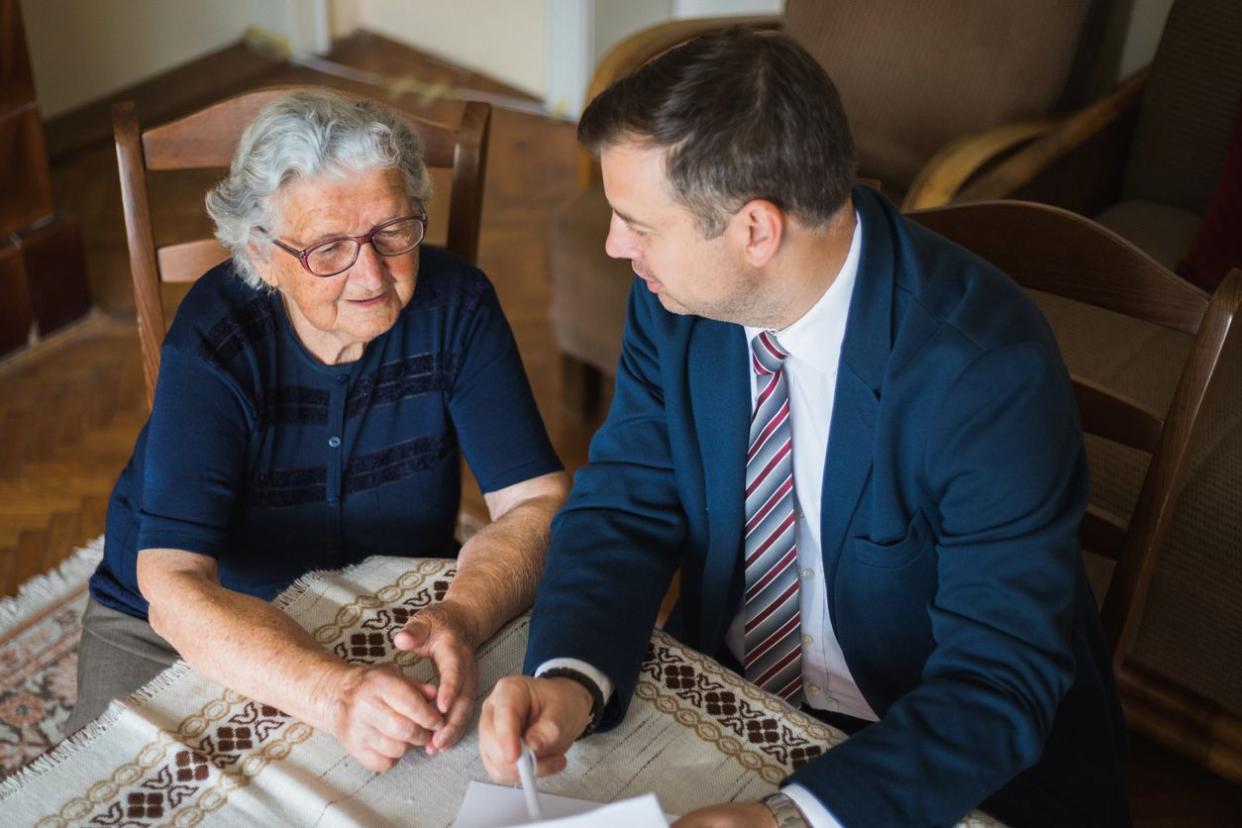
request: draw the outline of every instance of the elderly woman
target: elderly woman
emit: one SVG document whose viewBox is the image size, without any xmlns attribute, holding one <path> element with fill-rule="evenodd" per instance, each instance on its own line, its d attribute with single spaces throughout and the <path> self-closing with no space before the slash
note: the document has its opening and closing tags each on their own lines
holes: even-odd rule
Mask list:
<svg viewBox="0 0 1242 828">
<path fill-rule="evenodd" d="M 419 140 L 395 112 L 321 91 L 290 94 L 267 107 L 243 135 L 228 177 L 207 197 L 207 208 L 232 259 L 205 274 L 187 295 L 166 338 L 153 410 L 110 500 L 104 560 L 93 577 L 78 665 L 79 697 L 68 731 L 73 732 L 181 656 L 201 674 L 330 732 L 367 768 L 384 771 L 415 744 L 434 754 L 462 735 L 478 685 L 474 648 L 530 603 L 544 560 L 549 521 L 565 495 L 565 481 L 530 392 L 510 329 L 486 276 L 458 257 L 422 246 L 430 185 Z M 268 601 L 311 570 L 340 567 L 371 555 L 458 556 L 458 573 L 442 602 L 419 612 L 395 638 L 395 645 L 431 658 L 439 684 L 422 686 L 390 665 L 368 666 L 340 661 Z M 459 447 L 481 485 L 493 521 L 457 550 L 454 534 L 460 487 Z"/>
</svg>

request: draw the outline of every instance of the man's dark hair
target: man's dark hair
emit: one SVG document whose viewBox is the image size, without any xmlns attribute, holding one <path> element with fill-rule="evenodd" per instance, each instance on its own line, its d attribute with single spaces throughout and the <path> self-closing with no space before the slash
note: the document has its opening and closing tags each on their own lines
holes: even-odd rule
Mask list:
<svg viewBox="0 0 1242 828">
<path fill-rule="evenodd" d="M 847 201 L 855 177 L 854 144 L 838 93 L 823 68 L 801 47 L 782 34 L 736 27 L 697 37 L 662 54 L 610 86 L 589 104 L 578 125 L 579 143 L 596 153 L 626 140 L 669 149 L 665 172 L 676 197 L 695 213 L 707 238 L 720 235 L 729 216 L 754 197 L 767 199 L 809 227 L 821 226 Z"/>
</svg>

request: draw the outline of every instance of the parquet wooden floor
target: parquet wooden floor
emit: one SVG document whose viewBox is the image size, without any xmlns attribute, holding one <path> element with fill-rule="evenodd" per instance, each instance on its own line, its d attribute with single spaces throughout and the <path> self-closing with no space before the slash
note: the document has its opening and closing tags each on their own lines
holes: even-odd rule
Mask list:
<svg viewBox="0 0 1242 828">
<path fill-rule="evenodd" d="M 51 568 L 75 547 L 103 531 L 107 496 L 145 418 L 139 350 L 134 326 L 119 189 L 110 145 L 76 153 L 53 167 L 57 203 L 81 218 L 96 313 L 34 349 L 0 362 L 0 565 L 0 595 L 10 593 L 29 576 Z M 514 330 L 542 412 L 557 450 L 570 470 L 582 464 L 595 423 L 583 423 L 561 405 L 561 379 L 555 346 L 547 320 L 548 292 L 544 246 L 546 224 L 553 210 L 574 190 L 574 131 L 572 125 L 498 110 L 494 113 L 479 262 L 495 283 Z M 1231 785 L 1147 741 L 1135 738 L 1128 776 L 1134 821 L 1140 828 L 1213 828 L 1242 825 L 1242 786 Z M 512 90 L 381 38 L 360 34 L 339 43 L 332 57 L 352 66 L 505 92 Z M 198 196 L 214 176 L 175 179 L 151 181 L 153 205 L 173 203 L 158 210 L 156 234 L 163 241 L 206 228 Z M 324 83 L 379 97 L 377 91 L 290 66 L 264 79 L 266 83 Z M 458 104 L 438 101 L 420 112 L 451 123 Z M 463 506 L 482 515 L 481 496 L 468 484 Z M 407 98 L 398 105 L 416 107 L 418 102 Z M 444 231 L 433 222 L 431 238 Z"/>
</svg>

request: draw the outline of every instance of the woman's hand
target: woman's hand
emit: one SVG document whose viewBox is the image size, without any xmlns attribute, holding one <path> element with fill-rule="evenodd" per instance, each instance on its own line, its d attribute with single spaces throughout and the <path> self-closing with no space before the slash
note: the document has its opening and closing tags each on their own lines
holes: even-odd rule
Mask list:
<svg viewBox="0 0 1242 828">
<path fill-rule="evenodd" d="M 450 599 L 420 610 L 393 639 L 398 648 L 430 659 L 439 677 L 438 687 L 427 687 L 427 698 L 433 702 L 437 711 L 445 717 L 445 724 L 437 729 L 426 744 L 426 753 L 432 755 L 455 744 L 465 732 L 478 689 L 478 669 L 475 650 L 479 642 L 476 623 L 468 610 Z"/>
<path fill-rule="evenodd" d="M 345 750 L 369 770 L 379 772 L 389 770 L 411 747 L 430 743 L 432 733 L 444 727 L 444 718 L 433 703 L 437 689 L 406 678 L 394 664 L 372 665 L 342 665 L 343 669 L 328 674 L 317 690 L 322 726 L 334 735 Z"/>
</svg>

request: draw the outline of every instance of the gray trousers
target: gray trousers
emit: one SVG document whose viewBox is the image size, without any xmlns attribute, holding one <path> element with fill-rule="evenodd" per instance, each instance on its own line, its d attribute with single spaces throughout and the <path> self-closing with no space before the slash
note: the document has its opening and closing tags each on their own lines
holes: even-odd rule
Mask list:
<svg viewBox="0 0 1242 828">
<path fill-rule="evenodd" d="M 65 736 L 69 736 L 101 715 L 112 700 L 125 698 L 177 661 L 179 654 L 144 621 L 104 606 L 90 598 L 82 617 L 82 634 L 78 652 L 76 705 L 64 728 Z"/>
</svg>

